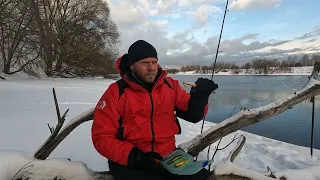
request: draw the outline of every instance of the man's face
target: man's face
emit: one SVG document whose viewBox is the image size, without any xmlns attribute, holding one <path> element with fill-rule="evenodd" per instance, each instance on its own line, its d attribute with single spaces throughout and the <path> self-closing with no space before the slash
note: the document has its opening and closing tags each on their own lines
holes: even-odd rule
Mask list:
<svg viewBox="0 0 320 180">
<path fill-rule="evenodd" d="M 154 82 L 158 72 L 158 66 L 157 59 L 155 58 L 144 58 L 146 59 L 139 60 L 139 61 L 135 63 L 130 67 L 133 72 L 142 80 L 149 83 L 153 83 Z"/>
</svg>

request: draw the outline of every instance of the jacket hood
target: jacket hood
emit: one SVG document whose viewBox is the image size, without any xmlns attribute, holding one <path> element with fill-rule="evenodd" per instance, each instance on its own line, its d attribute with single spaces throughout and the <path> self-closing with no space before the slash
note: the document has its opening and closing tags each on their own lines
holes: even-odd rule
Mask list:
<svg viewBox="0 0 320 180">
<path fill-rule="evenodd" d="M 116 62 L 116 69 L 118 73 L 118 74 L 122 75 L 125 74 L 125 70 L 122 68 L 124 67 L 126 62 L 128 62 L 127 54 L 124 54 L 124 55 L 118 58 Z"/>
</svg>

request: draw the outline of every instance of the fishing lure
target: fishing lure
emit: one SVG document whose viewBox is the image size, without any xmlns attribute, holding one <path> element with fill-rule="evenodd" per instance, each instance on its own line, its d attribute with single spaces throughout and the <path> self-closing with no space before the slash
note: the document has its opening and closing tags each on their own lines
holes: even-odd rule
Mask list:
<svg viewBox="0 0 320 180">
<path fill-rule="evenodd" d="M 169 165 L 182 158 L 182 155 L 177 155 L 179 156 L 176 156 L 172 159 L 169 161 Z"/>
<path fill-rule="evenodd" d="M 189 161 L 187 160 L 185 160 L 180 162 L 176 164 L 175 163 L 175 167 L 179 167 L 183 165 Z"/>
</svg>

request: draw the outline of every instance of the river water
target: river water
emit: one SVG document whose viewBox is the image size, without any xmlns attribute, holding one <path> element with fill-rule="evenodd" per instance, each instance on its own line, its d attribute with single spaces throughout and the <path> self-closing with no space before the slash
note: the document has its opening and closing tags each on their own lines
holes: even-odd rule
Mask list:
<svg viewBox="0 0 320 180">
<path fill-rule="evenodd" d="M 269 104 L 284 96 L 291 94 L 305 86 L 308 80 L 308 76 L 214 76 L 214 81 L 220 86 L 211 96 L 209 102 L 209 112 L 205 119 L 214 123 L 218 123 L 228 118 L 232 112 L 235 114 L 242 108 L 254 108 Z M 281 114 L 268 119 L 262 122 L 245 127 L 242 130 L 263 136 L 279 140 L 298 145 L 309 147 L 311 142 L 310 137 L 311 134 L 312 104 L 307 102 L 302 104 L 297 105 Z M 320 101 L 316 101 L 315 110 L 314 148 L 320 149 Z M 211 75 L 205 75 L 201 76 L 193 75 L 169 75 L 173 78 L 179 80 L 181 84 L 188 92 L 190 91 L 190 87 L 182 85 L 182 81 L 188 81 L 195 82 L 200 77 L 211 78 Z"/>
</svg>

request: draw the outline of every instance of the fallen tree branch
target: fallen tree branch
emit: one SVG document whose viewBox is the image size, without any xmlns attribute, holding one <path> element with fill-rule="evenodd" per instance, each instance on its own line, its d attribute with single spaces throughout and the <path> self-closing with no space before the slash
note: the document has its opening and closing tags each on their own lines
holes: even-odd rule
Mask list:
<svg viewBox="0 0 320 180">
<path fill-rule="evenodd" d="M 38 154 L 42 154 L 39 152 L 44 151 L 45 151 L 47 158 L 50 154 L 59 144 L 61 142 L 77 127 L 84 122 L 89 121 L 93 119 L 93 112 L 94 108 L 92 108 L 73 118 L 54 138 L 48 141 L 39 148 L 38 153 Z"/>
<path fill-rule="evenodd" d="M 36 159 L 45 160 L 55 148 L 55 147 L 50 146 L 51 142 L 55 140 L 65 121 L 65 118 L 69 110 L 68 108 L 61 118 L 60 113 L 60 112 L 58 103 L 54 87 L 53 90 L 54 101 L 56 109 L 58 122 L 57 126 L 54 128 L 53 126 L 51 129 L 49 124 L 48 124 L 51 134 L 44 144 L 38 149 L 34 155 L 34 156 Z"/>
<path fill-rule="evenodd" d="M 5 78 L 0 75 L 0 79 L 5 80 L 7 79 Z"/>
</svg>

